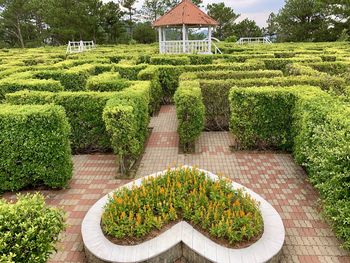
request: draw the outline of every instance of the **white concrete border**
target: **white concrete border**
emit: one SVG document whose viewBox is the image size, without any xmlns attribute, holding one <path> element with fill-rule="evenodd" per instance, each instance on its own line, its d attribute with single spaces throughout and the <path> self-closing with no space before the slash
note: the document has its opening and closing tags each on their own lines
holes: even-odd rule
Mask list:
<svg viewBox="0 0 350 263">
<path fill-rule="evenodd" d="M 122 246 L 111 243 L 103 234 L 100 224 L 103 211 L 103 207 L 108 203 L 108 194 L 101 199 L 89 210 L 82 223 L 82 235 L 85 249 L 102 262 L 115 262 L 119 263 L 144 262 L 162 254 L 181 242 L 196 253 L 208 261 L 215 262 L 232 263 L 245 262 L 258 263 L 267 262 L 275 258 L 281 250 L 284 243 L 285 235 L 285 229 L 281 218 L 276 210 L 265 200 L 261 196 L 239 184 L 233 182 L 232 185 L 235 189 L 243 189 L 253 197 L 256 201 L 260 202 L 260 208 L 264 223 L 264 232 L 261 238 L 257 242 L 246 248 L 240 249 L 232 249 L 221 246 L 209 239 L 199 232 L 194 229 L 191 225 L 183 221 L 175 225 L 171 228 L 157 237 L 138 245 L 132 246 Z M 134 185 L 139 186 L 144 178 L 142 178 L 121 187 L 126 187 L 130 188 Z M 207 176 L 213 180 L 218 180 L 218 176 L 205 170 L 200 170 L 207 174 Z M 149 177 L 156 177 L 161 176 L 167 171 L 165 171 L 148 176 Z"/>
</svg>

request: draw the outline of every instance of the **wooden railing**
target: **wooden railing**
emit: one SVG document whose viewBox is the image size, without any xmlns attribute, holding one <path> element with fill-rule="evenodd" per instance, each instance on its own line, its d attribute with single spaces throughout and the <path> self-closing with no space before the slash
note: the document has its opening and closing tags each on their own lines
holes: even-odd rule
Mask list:
<svg viewBox="0 0 350 263">
<path fill-rule="evenodd" d="M 92 50 L 93 49 L 96 47 L 94 41 L 81 41 L 77 42 L 69 41 L 67 48 L 66 54 L 67 52 L 68 54 L 75 53 L 79 53 Z"/>
<path fill-rule="evenodd" d="M 192 54 L 209 54 L 211 53 L 209 40 L 186 40 L 184 44 L 184 41 L 181 40 L 179 41 L 162 41 L 160 44 L 160 52 L 164 54 L 185 54 L 183 53 Z"/>
</svg>

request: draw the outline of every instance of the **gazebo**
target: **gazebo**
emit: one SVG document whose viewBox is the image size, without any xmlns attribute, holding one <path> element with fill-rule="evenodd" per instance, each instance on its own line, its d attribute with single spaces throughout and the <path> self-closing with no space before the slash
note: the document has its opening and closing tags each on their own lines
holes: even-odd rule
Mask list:
<svg viewBox="0 0 350 263">
<path fill-rule="evenodd" d="M 178 5 L 154 22 L 153 26 L 159 30 L 159 50 L 161 54 L 211 54 L 212 46 L 212 29 L 220 24 L 204 12 L 189 0 L 182 0 Z M 189 40 L 189 28 L 208 28 L 208 35 L 206 39 L 202 40 Z M 178 28 L 182 29 L 182 40 L 167 40 L 166 29 L 169 28 Z"/>
</svg>

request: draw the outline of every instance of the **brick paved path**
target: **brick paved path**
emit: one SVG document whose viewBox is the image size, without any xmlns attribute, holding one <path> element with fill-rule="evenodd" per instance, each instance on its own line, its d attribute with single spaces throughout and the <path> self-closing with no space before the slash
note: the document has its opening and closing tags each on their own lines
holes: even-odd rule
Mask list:
<svg viewBox="0 0 350 263">
<path fill-rule="evenodd" d="M 232 154 L 228 147 L 234 143 L 228 132 L 203 133 L 196 146 L 196 154 L 189 155 L 179 154 L 176 116 L 174 106 L 163 106 L 158 117 L 152 118 L 151 125 L 153 130 L 136 176 L 141 177 L 171 167 L 184 164 L 193 165 L 230 178 L 250 188 L 261 195 L 275 207 L 282 217 L 286 228 L 286 241 L 283 250 L 282 262 L 311 263 L 323 262 L 336 263 L 350 263 L 350 254 L 339 248 L 339 243 L 330 229 L 320 216 L 317 205 L 317 194 L 313 188 L 307 181 L 307 177 L 301 168 L 295 164 L 291 156 L 287 154 L 251 153 L 240 152 Z M 44 191 L 49 204 L 63 207 L 68 213 L 68 221 L 69 226 L 63 237 L 62 243 L 58 244 L 58 253 L 53 256 L 51 262 L 85 262 L 80 230 L 81 222 L 87 210 L 101 197 L 127 181 L 115 179 L 116 170 L 114 155 L 95 155 L 90 156 L 74 156 L 74 175 L 69 189 L 58 191 Z M 6 194 L 5 198 L 13 198 L 14 194 Z"/>
</svg>

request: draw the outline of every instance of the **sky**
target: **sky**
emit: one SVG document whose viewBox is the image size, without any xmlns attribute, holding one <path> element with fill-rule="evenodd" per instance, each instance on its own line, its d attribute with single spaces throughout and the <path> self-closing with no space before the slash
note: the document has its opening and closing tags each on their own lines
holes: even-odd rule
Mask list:
<svg viewBox="0 0 350 263">
<path fill-rule="evenodd" d="M 282 8 L 284 4 L 284 0 L 204 0 L 204 4 L 206 7 L 208 3 L 215 3 L 224 2 L 226 6 L 232 7 L 236 13 L 241 14 L 241 16 L 239 20 L 243 20 L 244 18 L 248 18 L 256 21 L 259 26 L 262 27 L 266 26 L 266 22 L 271 12 L 278 12 L 278 10 Z M 139 8 L 142 6 L 143 0 L 138 0 L 137 7 Z"/>
</svg>

